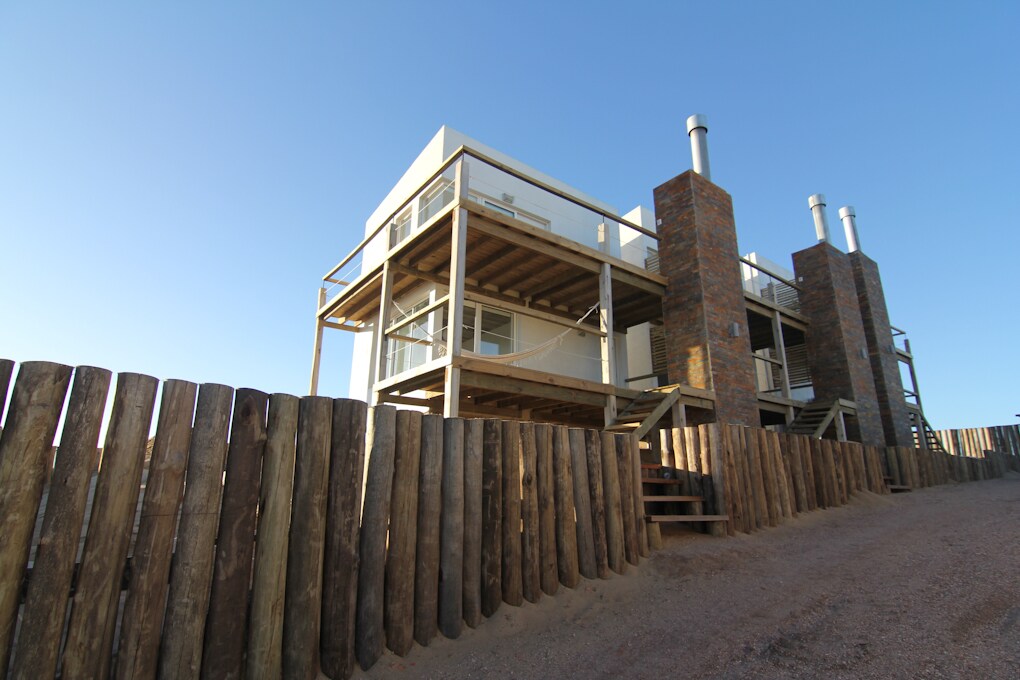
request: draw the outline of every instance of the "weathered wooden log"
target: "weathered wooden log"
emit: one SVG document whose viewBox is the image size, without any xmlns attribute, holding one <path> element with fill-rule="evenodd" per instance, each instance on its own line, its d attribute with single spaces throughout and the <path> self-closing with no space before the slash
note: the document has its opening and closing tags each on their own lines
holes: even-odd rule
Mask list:
<svg viewBox="0 0 1020 680">
<path fill-rule="evenodd" d="M 321 663 L 319 651 L 321 628 L 322 570 L 324 554 L 333 404 L 328 397 L 307 396 L 300 399 L 288 564 L 285 597 L 283 643 L 283 677 L 292 680 L 310 680 L 319 676 Z"/>
<path fill-rule="evenodd" d="M 122 578 L 132 532 L 158 381 L 150 376 L 122 372 L 117 379 L 117 386 L 93 502 L 89 528 L 82 557 L 63 656 L 63 673 L 65 677 L 108 677 Z"/>
<path fill-rule="evenodd" d="M 823 508 L 830 507 L 830 503 L 826 489 L 828 477 L 827 469 L 824 465 L 821 440 L 810 437 L 807 442 L 809 448 L 814 480 L 815 496 L 817 500 L 817 508 Z"/>
<path fill-rule="evenodd" d="M 606 522 L 605 499 L 602 476 L 602 468 L 601 437 L 599 432 L 594 430 L 586 430 L 584 434 L 585 440 L 585 452 L 588 475 L 588 487 L 597 577 L 605 579 L 609 577 L 608 551 L 606 535 Z"/>
<path fill-rule="evenodd" d="M 254 551 L 256 509 L 259 496 L 259 485 L 266 434 L 268 395 L 252 389 L 243 388 L 236 390 L 229 444 L 212 583 L 205 635 L 202 670 L 202 677 L 209 680 L 222 678 L 232 680 L 242 677 L 246 622 L 238 619 L 237 612 L 246 610 Z"/>
<path fill-rule="evenodd" d="M 808 502 L 809 510 L 817 510 L 820 504 L 817 489 L 815 463 L 814 456 L 812 452 L 812 442 L 811 438 L 801 435 L 792 435 L 797 441 L 804 470 L 805 488 Z"/>
<path fill-rule="evenodd" d="M 161 630 L 163 622 L 177 516 L 183 495 L 185 474 L 191 438 L 191 428 L 198 385 L 178 380 L 169 380 L 164 383 L 155 439 L 145 485 L 145 490 L 132 561 L 132 573 L 120 629 L 116 677 L 121 678 L 152 678 L 156 673 Z M 95 453 L 95 438 L 90 436 L 91 454 Z M 90 454 L 83 451 L 83 460 L 90 459 Z M 77 549 L 77 532 L 73 544 Z"/>
<path fill-rule="evenodd" d="M 794 494 L 795 506 L 798 513 L 809 511 L 804 469 L 799 438 L 793 435 L 783 433 L 781 437 L 781 442 L 789 460 Z"/>
<path fill-rule="evenodd" d="M 640 557 L 646 557 L 650 555 L 647 531 L 647 524 L 645 520 L 645 507 L 643 499 L 643 489 L 641 469 L 641 460 L 639 444 L 639 440 L 634 434 L 626 435 L 630 460 L 631 474 L 631 479 L 633 486 L 632 503 L 633 501 L 637 528 L 638 547 Z"/>
<path fill-rule="evenodd" d="M 731 513 L 733 506 L 732 500 L 733 492 L 731 472 L 728 468 L 719 426 L 715 424 L 698 426 L 697 428 L 688 428 L 692 433 L 696 431 L 699 442 L 702 464 L 702 468 L 707 476 L 703 484 L 705 491 L 711 490 L 712 501 L 710 506 L 716 514 Z M 717 522 L 708 523 L 709 532 L 714 536 L 735 535 L 733 515 L 729 515 L 729 520 L 724 524 Z"/>
<path fill-rule="evenodd" d="M 415 553 L 416 548 L 422 416 L 420 412 L 399 410 L 396 416 L 396 444 L 387 554 L 385 572 L 386 576 L 384 606 L 384 621 L 388 648 L 399 656 L 405 656 L 413 645 L 414 615 Z"/>
<path fill-rule="evenodd" d="M 751 483 L 751 490 L 755 505 L 755 528 L 760 529 L 769 526 L 768 511 L 768 499 L 765 493 L 764 474 L 761 455 L 755 431 L 743 426 L 740 430 L 741 441 L 747 453 Z"/>
<path fill-rule="evenodd" d="M 779 497 L 778 478 L 775 462 L 772 456 L 767 431 L 760 428 L 747 429 L 748 436 L 755 438 L 758 451 L 758 458 L 760 462 L 766 507 L 765 519 L 768 526 L 773 527 L 777 526 L 782 515 L 781 504 Z"/>
<path fill-rule="evenodd" d="M 482 512 L 481 517 L 482 528 L 481 549 L 481 612 L 486 617 L 491 617 L 498 609 L 502 601 L 501 568 L 502 556 L 502 446 L 501 442 L 502 428 L 500 421 L 492 419 L 484 419 L 483 438 Z"/>
<path fill-rule="evenodd" d="M 770 450 L 776 468 L 779 491 L 779 499 L 783 518 L 791 518 L 796 516 L 796 511 L 790 461 L 783 454 L 778 433 L 769 431 L 767 436 Z"/>
<path fill-rule="evenodd" d="M 440 553 L 441 488 L 443 457 L 443 416 L 435 414 L 423 415 L 421 427 L 421 450 L 419 470 L 419 493 L 417 513 L 417 545 L 415 553 L 414 606 L 414 640 L 426 647 L 438 633 L 438 621 Z"/>
<path fill-rule="evenodd" d="M 227 437 L 233 389 L 224 385 L 202 384 L 199 389 L 195 419 L 189 450 L 184 494 L 171 570 L 157 675 L 164 679 L 198 677 L 201 665 L 203 634 L 214 563 L 214 550 L 222 487 L 222 478 L 227 449 Z"/>
<path fill-rule="evenodd" d="M 521 540 L 522 560 L 522 593 L 524 598 L 530 602 L 537 602 L 541 596 L 541 559 L 540 536 L 539 503 L 537 481 L 538 474 L 537 467 L 538 463 L 535 424 L 530 422 L 522 422 L 521 427 L 521 492 L 522 496 L 521 511 L 522 536 Z"/>
<path fill-rule="evenodd" d="M 568 441 L 571 465 L 571 473 L 575 511 L 575 520 L 579 571 L 582 576 L 589 579 L 599 578 L 595 555 L 594 535 L 587 464 L 585 433 L 583 429 L 571 428 L 568 431 Z"/>
<path fill-rule="evenodd" d="M 465 517 L 464 448 L 465 434 L 464 421 L 460 418 L 448 418 L 443 424 L 442 503 L 441 514 L 438 628 L 445 637 L 454 639 L 460 636 L 463 626 L 463 587 L 465 532 Z"/>
<path fill-rule="evenodd" d="M 501 426 L 502 504 L 502 519 L 501 523 L 502 539 L 501 585 L 503 601 L 512 606 L 520 606 L 523 602 L 521 526 L 521 481 L 520 424 L 516 421 L 503 421 Z"/>
<path fill-rule="evenodd" d="M 747 533 L 747 519 L 745 506 L 746 498 L 743 482 L 742 468 L 738 459 L 738 448 L 739 441 L 736 437 L 736 432 L 733 426 L 725 424 L 717 424 L 703 429 L 699 425 L 699 431 L 703 436 L 707 434 L 713 450 L 717 447 L 724 463 L 727 499 L 730 520 L 729 525 L 734 528 L 734 533 L 739 532 Z"/>
<path fill-rule="evenodd" d="M 757 488 L 754 483 L 752 452 L 748 444 L 745 427 L 734 426 L 731 435 L 736 448 L 734 452 L 741 467 L 741 471 L 743 490 L 743 507 L 747 534 L 756 531 L 761 525 L 761 519 Z"/>
<path fill-rule="evenodd" d="M 246 676 L 251 680 L 276 680 L 282 676 L 282 647 L 287 564 L 299 407 L 299 399 L 291 395 L 276 393 L 269 397 L 267 436 L 262 465 L 257 537 L 252 590 L 251 618 L 246 664 Z"/>
<path fill-rule="evenodd" d="M 464 511 L 465 523 L 464 532 L 463 613 L 465 624 L 474 629 L 482 620 L 481 598 L 482 586 L 482 576 L 481 572 L 483 527 L 481 522 L 483 507 L 483 454 L 484 422 L 479 419 L 465 420 L 464 469 L 464 486 L 465 490 Z"/>
<path fill-rule="evenodd" d="M 22 580 L 27 564 L 36 517 L 49 467 L 50 453 L 72 370 L 69 366 L 43 362 L 25 362 L 21 366 L 11 399 L 8 415 L 0 439 L 0 669 L 5 672 L 10 658 L 10 648 L 15 628 Z"/>
<path fill-rule="evenodd" d="M 683 450 L 686 457 L 690 483 L 689 487 L 690 495 L 702 497 L 704 501 L 696 501 L 689 504 L 687 509 L 690 514 L 699 515 L 705 514 L 705 507 L 715 508 L 714 491 L 710 482 L 711 466 L 708 456 L 702 461 L 701 443 L 698 428 L 683 428 L 674 428 L 675 438 L 683 443 Z M 707 532 L 713 535 L 721 535 L 726 532 L 724 524 L 716 522 L 714 523 L 694 523 L 693 528 L 698 531 Z M 716 514 L 725 514 L 724 510 Z"/>
<path fill-rule="evenodd" d="M 570 462 L 569 432 L 567 427 L 558 425 L 553 427 L 553 447 L 554 487 L 557 564 L 559 582 L 569 588 L 575 588 L 580 578 L 578 560 L 577 535 L 575 521 L 574 490 Z"/>
<path fill-rule="evenodd" d="M 361 506 L 365 459 L 365 441 L 368 412 L 365 402 L 347 399 L 334 399 L 332 407 L 331 438 L 327 492 L 325 550 L 323 558 L 321 664 L 326 675 L 337 680 L 348 678 L 353 674 L 355 662 L 355 624 L 358 577 Z"/>
<path fill-rule="evenodd" d="M 600 436 L 601 442 L 601 466 L 605 513 L 605 530 L 607 549 L 607 561 L 610 569 L 619 574 L 625 573 L 626 567 L 624 540 L 624 526 L 617 460 L 616 443 L 618 436 L 604 431 Z"/>
<path fill-rule="evenodd" d="M 396 432 L 396 409 L 389 405 L 376 405 L 369 416 L 372 424 L 366 446 L 370 452 L 366 479 L 359 544 L 358 594 L 355 633 L 355 651 L 358 662 L 362 669 L 369 670 L 383 653 L 385 641 L 384 612 L 385 572 L 387 536 L 393 485 Z"/>
<path fill-rule="evenodd" d="M 85 366 L 76 369 L 61 437 L 61 444 L 57 455 L 37 552 L 28 586 L 20 632 L 21 642 L 14 651 L 12 668 L 9 677 L 27 680 L 55 675 L 60 642 L 85 511 L 91 473 L 96 458 L 99 434 L 111 376 L 108 370 Z M 10 366 L 0 362 L 0 403 L 6 398 L 5 371 L 8 380 Z M 155 640 L 157 646 L 159 630 L 157 626 Z"/>
<path fill-rule="evenodd" d="M 616 461 L 620 492 L 622 519 L 623 517 L 625 558 L 628 563 L 637 565 L 639 560 L 639 542 L 637 530 L 637 521 L 634 510 L 633 488 L 628 439 L 626 435 L 619 435 L 616 439 Z"/>
</svg>

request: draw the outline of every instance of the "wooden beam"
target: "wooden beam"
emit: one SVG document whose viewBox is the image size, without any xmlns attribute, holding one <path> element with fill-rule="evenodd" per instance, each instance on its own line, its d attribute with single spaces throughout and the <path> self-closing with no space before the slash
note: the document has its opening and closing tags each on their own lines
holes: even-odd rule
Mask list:
<svg viewBox="0 0 1020 680">
<path fill-rule="evenodd" d="M 390 335 L 400 328 L 402 328 L 431 313 L 449 302 L 449 295 L 447 294 L 437 299 L 433 302 L 420 310 L 407 317 L 393 323 L 385 331 L 386 335 Z"/>
<path fill-rule="evenodd" d="M 643 437 L 653 427 L 681 396 L 679 390 L 674 390 L 667 395 L 645 419 L 637 428 L 634 432 L 635 436 L 639 439 Z"/>
<path fill-rule="evenodd" d="M 603 407 L 606 398 L 599 394 L 570 388 L 529 382 L 502 376 L 473 372 L 465 370 L 461 375 L 461 385 L 497 391 L 515 395 L 554 399 L 554 400 Z"/>
<path fill-rule="evenodd" d="M 571 388 L 604 394 L 616 394 L 620 389 L 613 386 L 586 380 L 492 362 L 481 359 L 470 358 L 461 356 L 454 358 L 453 363 L 463 370 L 515 378 L 536 383 Z"/>
<path fill-rule="evenodd" d="M 613 312 L 612 283 L 612 269 L 608 263 L 603 263 L 599 278 L 599 319 L 600 331 L 604 334 L 600 339 L 601 368 L 602 382 L 611 385 L 616 385 L 615 346 Z M 616 398 L 614 393 L 606 396 L 604 407 L 604 424 L 607 428 L 616 420 L 617 412 Z"/>
<path fill-rule="evenodd" d="M 393 273 L 388 260 L 383 264 L 382 283 L 378 316 L 374 340 L 375 352 L 375 368 L 372 376 L 371 403 L 373 407 L 377 402 L 376 386 L 385 376 L 387 360 L 386 351 L 386 335 L 383 331 L 388 323 L 389 307 L 392 301 Z"/>
<path fill-rule="evenodd" d="M 466 290 L 465 299 L 471 301 L 514 312 L 523 316 L 527 316 L 565 327 L 572 328 L 599 336 L 603 335 L 602 331 L 585 322 L 579 325 L 576 323 L 577 317 L 571 318 L 568 314 L 560 312 L 556 313 L 545 312 L 519 303 L 510 303 L 500 299 Z"/>
<path fill-rule="evenodd" d="M 463 207 L 459 207 L 454 214 L 451 235 L 450 281 L 448 297 L 447 330 L 447 355 L 453 360 L 459 357 L 462 350 L 464 306 L 464 286 L 466 255 L 468 216 Z M 460 368 L 452 363 L 445 368 L 443 415 L 448 418 L 458 417 L 460 397 Z M 466 162 L 462 157 L 456 164 L 455 184 L 462 206 L 468 196 Z"/>
</svg>

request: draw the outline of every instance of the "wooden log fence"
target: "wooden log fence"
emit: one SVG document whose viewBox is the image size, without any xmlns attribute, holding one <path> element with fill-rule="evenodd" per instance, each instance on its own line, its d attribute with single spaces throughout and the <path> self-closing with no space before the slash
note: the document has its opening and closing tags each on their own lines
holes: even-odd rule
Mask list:
<svg viewBox="0 0 1020 680">
<path fill-rule="evenodd" d="M 0 361 L 0 410 L 13 392 L 0 435 L 0 678 L 81 677 L 154 678 L 345 678 L 376 663 L 387 648 L 401 656 L 441 635 L 454 639 L 506 606 L 538 601 L 581 582 L 624 573 L 659 544 L 658 526 L 647 521 L 641 445 L 634 436 L 515 421 L 450 419 L 349 400 L 284 395 L 174 380 L 163 383 L 153 443 L 146 453 L 159 381 L 129 372 L 115 376 L 98 368 Z M 723 424 L 707 424 L 653 433 L 657 452 L 677 476 L 678 496 L 663 504 L 675 515 L 693 515 L 692 527 L 719 537 L 776 527 L 814 509 L 845 505 L 854 495 L 992 478 L 1020 470 L 1020 439 L 1016 426 L 944 433 L 950 454 L 924 449 L 864 446 Z M 105 403 L 112 393 L 113 405 L 103 450 L 97 454 Z M 55 457 L 53 447 L 62 412 L 64 420 Z"/>
</svg>

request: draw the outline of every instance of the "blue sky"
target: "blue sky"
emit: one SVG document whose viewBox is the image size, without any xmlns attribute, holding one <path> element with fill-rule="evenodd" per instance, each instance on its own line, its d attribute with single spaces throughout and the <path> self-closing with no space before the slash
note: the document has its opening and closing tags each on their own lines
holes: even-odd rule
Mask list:
<svg viewBox="0 0 1020 680">
<path fill-rule="evenodd" d="M 837 245 L 843 247 L 836 210 L 847 202 L 856 206 L 863 250 L 881 266 L 891 317 L 912 339 L 926 413 L 937 428 L 1012 423 L 1019 408 L 1016 184 L 1020 178 L 1018 4 L 882 3 L 689 3 L 226 3 L 56 3 L 7 1 L 0 11 L 0 357 L 56 361 L 300 394 L 307 390 L 316 291 L 320 277 L 359 241 L 366 218 L 430 137 L 445 123 L 624 210 L 651 202 L 652 188 L 691 166 L 683 120 L 695 111 L 709 115 L 713 180 L 733 195 L 740 247 L 788 264 L 790 253 L 815 243 L 806 196 L 825 192 Z M 321 392 L 346 395 L 350 339 L 337 330 L 326 334 Z"/>
</svg>

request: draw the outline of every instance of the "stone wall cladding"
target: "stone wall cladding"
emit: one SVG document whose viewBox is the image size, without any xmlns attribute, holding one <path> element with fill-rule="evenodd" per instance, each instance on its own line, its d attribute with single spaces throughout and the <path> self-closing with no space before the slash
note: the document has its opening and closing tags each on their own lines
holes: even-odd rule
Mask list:
<svg viewBox="0 0 1020 680">
<path fill-rule="evenodd" d="M 731 196 L 693 171 L 688 171 L 654 189 L 655 213 L 658 221 L 660 272 L 669 279 L 663 303 L 663 309 L 667 348 L 667 369 L 670 381 L 715 391 L 716 418 L 719 422 L 758 426 L 760 422 L 741 278 Z M 732 322 L 740 324 L 740 334 L 734 338 L 730 337 L 729 329 Z"/>
<path fill-rule="evenodd" d="M 849 254 L 863 323 L 869 351 L 869 355 L 886 442 L 890 446 L 915 446 L 899 368 L 899 363 L 894 349 L 890 322 L 882 284 L 877 264 L 860 251 Z"/>
<path fill-rule="evenodd" d="M 806 336 L 808 357 L 816 399 L 826 402 L 841 398 L 855 401 L 857 408 L 858 438 L 867 445 L 884 446 L 885 438 L 870 361 L 866 351 L 868 347 L 851 265 L 848 256 L 827 243 L 820 244 L 793 254 L 794 268 L 802 289 L 800 296 L 802 313 L 809 317 L 810 323 Z M 864 349 L 864 358 L 859 352 Z"/>
</svg>

